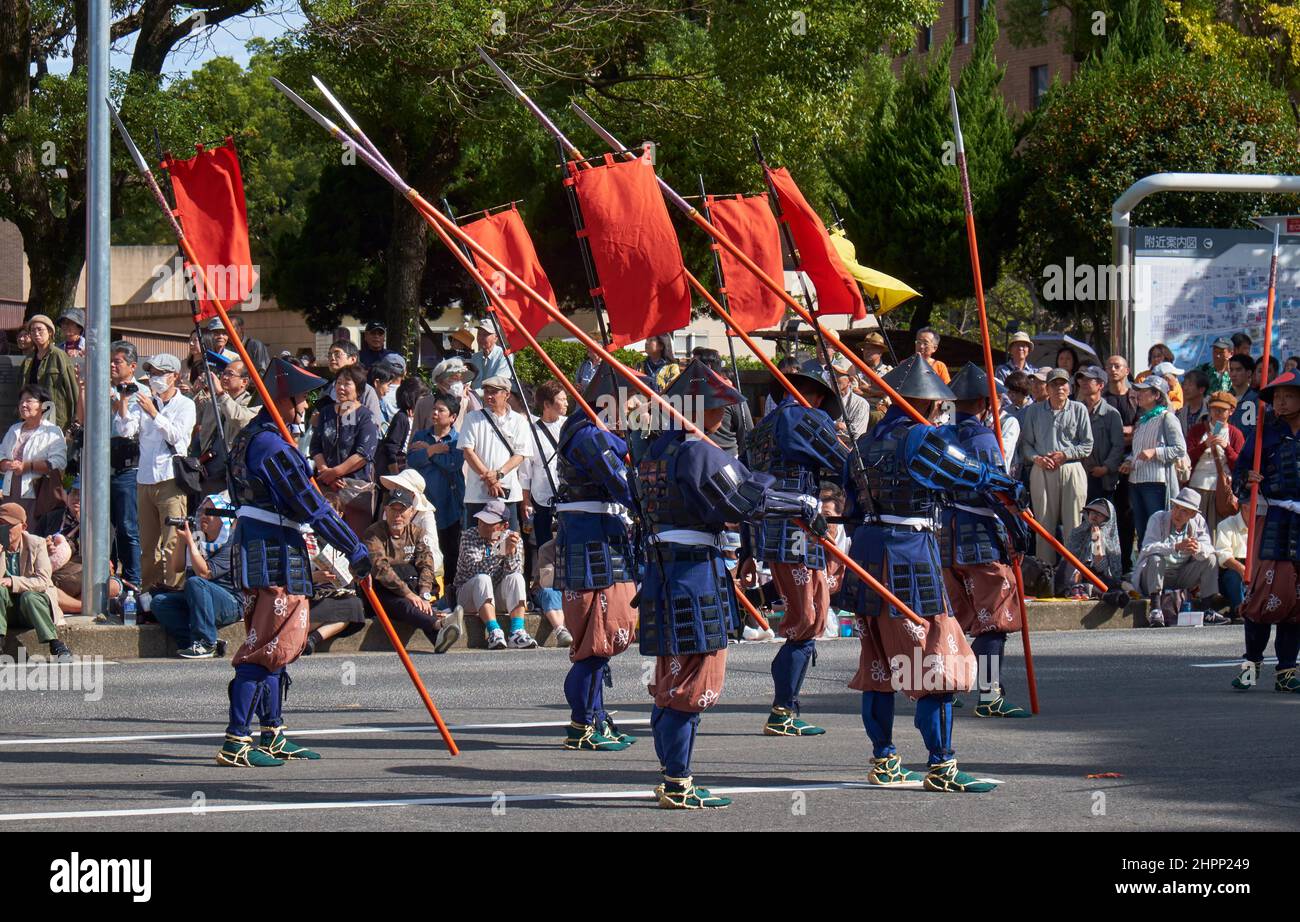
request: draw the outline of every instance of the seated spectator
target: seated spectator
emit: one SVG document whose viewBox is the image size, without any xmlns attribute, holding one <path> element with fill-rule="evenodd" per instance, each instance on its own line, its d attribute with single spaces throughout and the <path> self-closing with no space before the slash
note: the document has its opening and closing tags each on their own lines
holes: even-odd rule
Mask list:
<svg viewBox="0 0 1300 922">
<path fill-rule="evenodd" d="M 313 596 L 309 602 L 309 619 L 314 628 L 308 635 L 302 656 L 313 655 L 319 645 L 337 636 L 349 636 L 362 630 L 366 621 L 365 608 L 358 596 L 347 559 L 335 548 L 317 540 L 314 533 L 306 533 L 304 538 L 312 563 Z"/>
<path fill-rule="evenodd" d="M 1216 529 L 1214 539 L 1216 561 L 1219 568 L 1219 592 L 1225 597 L 1228 607 L 1228 616 L 1234 624 L 1243 621 L 1240 613 L 1245 593 L 1245 566 L 1248 550 L 1248 535 L 1242 513 L 1239 509 L 1236 514 L 1220 520 Z"/>
<path fill-rule="evenodd" d="M 44 528 L 44 517 L 53 513 L 61 520 L 63 512 L 56 498 L 55 486 L 61 487 L 61 478 L 67 462 L 67 446 L 64 432 L 52 421 L 44 420 L 43 411 L 50 399 L 49 392 L 42 385 L 28 384 L 19 392 L 18 410 L 19 422 L 13 424 L 0 442 L 0 470 L 3 474 L 3 498 L 22 506 L 32 524 L 32 531 L 43 536 L 55 528 Z"/>
<path fill-rule="evenodd" d="M 57 637 L 56 623 L 63 623 L 63 614 L 57 603 L 57 594 L 52 583 L 52 569 L 45 539 L 26 532 L 27 513 L 22 506 L 11 502 L 0 505 L 0 544 L 4 549 L 5 573 L 0 579 L 0 647 L 2 649 L 10 621 L 32 627 L 40 641 L 48 644 L 50 657 L 60 662 L 70 662 L 73 656 L 67 645 Z"/>
<path fill-rule="evenodd" d="M 312 434 L 310 452 L 315 464 L 315 478 L 327 494 L 343 492 L 345 478 L 370 483 L 374 478 L 373 461 L 379 438 L 378 426 L 369 410 L 359 403 L 360 390 L 364 383 L 364 372 L 356 365 L 347 365 L 340 369 L 334 379 L 335 401 L 326 405 Z M 344 519 L 355 532 L 362 533 L 373 520 L 372 493 L 361 493 L 345 504 Z"/>
<path fill-rule="evenodd" d="M 538 645 L 525 629 L 526 585 L 523 573 L 523 542 L 520 534 L 509 529 L 505 504 L 499 499 L 492 499 L 473 515 L 475 527 L 466 529 L 462 536 L 454 591 L 460 608 L 477 614 L 485 627 L 489 649 L 531 649 Z M 497 619 L 498 611 L 509 612 L 510 634 L 508 641 Z"/>
<path fill-rule="evenodd" d="M 1120 548 L 1115 508 L 1109 500 L 1101 498 L 1088 503 L 1084 508 L 1084 520 L 1067 534 L 1066 547 L 1079 561 L 1083 563 L 1108 586 L 1109 591 L 1101 596 L 1110 604 L 1122 607 L 1128 599 L 1121 589 L 1124 568 Z M 1087 599 L 1098 595 L 1095 585 L 1083 578 L 1081 572 L 1066 559 L 1059 561 L 1056 579 L 1057 591 L 1075 599 Z"/>
<path fill-rule="evenodd" d="M 1152 515 L 1146 527 L 1135 573 L 1139 591 L 1151 599 L 1151 608 L 1147 623 L 1152 627 L 1163 627 L 1170 622 L 1176 622 L 1179 607 L 1173 590 L 1197 589 L 1202 605 L 1209 607 L 1218 592 L 1218 575 L 1215 547 L 1206 527 L 1204 518 L 1199 514 L 1200 495 L 1190 487 L 1178 492 L 1169 507 Z"/>
<path fill-rule="evenodd" d="M 365 530 L 364 540 L 373 564 L 372 576 L 377 597 L 391 619 L 411 624 L 421 630 L 433 645 L 436 653 L 445 653 L 463 634 L 463 614 L 459 611 L 435 615 L 433 606 L 436 571 L 433 555 L 425 541 L 423 529 L 413 524 L 417 503 L 415 494 L 403 488 L 391 490 L 383 510 L 383 518 Z"/>
<path fill-rule="evenodd" d="M 188 659 L 213 658 L 224 654 L 224 644 L 218 644 L 218 629 L 241 620 L 243 613 L 243 596 L 234 584 L 232 570 L 233 520 L 216 514 L 217 510 L 228 510 L 232 508 L 224 495 L 214 494 L 204 500 L 198 512 L 198 532 L 192 531 L 189 519 L 176 528 L 180 540 L 168 563 L 168 574 L 174 577 L 184 573 L 184 581 L 179 591 L 158 592 L 153 595 L 151 613 L 176 641 L 179 656 Z"/>
<path fill-rule="evenodd" d="M 427 546 L 433 558 L 435 573 L 442 573 L 444 566 L 444 556 L 438 533 L 435 509 L 425 495 L 426 485 L 424 479 L 416 470 L 408 469 L 400 473 L 382 476 L 380 481 L 386 492 L 402 488 L 415 496 L 415 505 L 411 523 L 423 531 L 422 539 Z M 441 594 L 445 595 L 446 581 Z M 459 548 L 452 548 L 453 555 Z"/>
<path fill-rule="evenodd" d="M 1218 392 L 1209 397 L 1209 416 L 1192 427 L 1188 434 L 1188 451 L 1192 470 L 1188 485 L 1197 490 L 1202 497 L 1201 512 L 1207 523 L 1207 529 L 1212 531 L 1217 528 L 1219 518 L 1215 501 L 1216 488 L 1221 470 L 1229 479 L 1244 444 L 1244 434 L 1229 422 L 1230 415 L 1236 406 L 1236 398 L 1229 392 Z"/>
<path fill-rule="evenodd" d="M 424 495 L 432 504 L 435 511 L 438 540 L 441 547 L 445 549 L 444 586 L 451 586 L 456 581 L 456 568 L 464 510 L 465 486 L 463 470 L 463 451 L 456 446 L 460 435 L 453 423 L 460 409 L 457 398 L 439 394 L 434 401 L 431 427 L 418 429 L 412 436 L 406 459 L 411 469 L 420 474 L 424 482 Z M 449 593 L 443 593 L 442 605 L 449 608 Z"/>
<path fill-rule="evenodd" d="M 82 581 L 83 567 L 80 553 L 79 536 L 81 508 L 79 482 L 74 482 L 73 486 L 68 490 L 63 522 L 57 532 L 49 536 L 46 541 L 52 567 L 52 580 L 58 595 L 58 606 L 64 614 L 78 614 L 82 612 Z M 109 600 L 117 599 L 125 589 L 124 581 L 116 574 L 111 560 L 108 584 Z M 109 619 L 101 614 L 100 619 L 106 623 Z"/>
</svg>

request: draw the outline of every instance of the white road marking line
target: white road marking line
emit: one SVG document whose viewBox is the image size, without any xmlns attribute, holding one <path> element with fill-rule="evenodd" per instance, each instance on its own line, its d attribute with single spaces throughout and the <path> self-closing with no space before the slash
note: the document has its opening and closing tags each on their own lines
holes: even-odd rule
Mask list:
<svg viewBox="0 0 1300 922">
<path fill-rule="evenodd" d="M 196 733 L 95 736 L 60 738 L 10 739 L 0 740 L 0 746 L 22 746 L 193 739 L 224 739 L 224 732 L 203 732 Z M 432 724 L 389 727 L 352 727 L 317 729 L 306 729 L 290 728 L 292 737 L 377 734 L 386 733 L 424 732 L 437 733 L 436 727 Z M 492 723 L 452 725 L 448 728 L 454 732 L 499 729 L 561 728 L 569 726 L 569 721 Z M 649 725 L 650 718 L 635 718 L 618 721 L 619 725 Z"/>
<path fill-rule="evenodd" d="M 462 806 L 561 801 L 646 800 L 654 798 L 653 792 L 645 789 L 561 793 L 506 794 L 503 801 L 497 795 L 469 795 L 445 797 L 389 799 L 362 801 L 208 805 L 198 810 L 192 805 L 174 807 L 0 814 L 0 822 L 15 821 L 176 815 L 189 814 L 198 816 L 217 813 L 280 812 L 422 806 Z M 886 790 L 890 788 L 859 782 L 833 782 L 822 784 L 709 788 L 714 793 L 722 795 L 801 792 L 831 790 Z M 890 787 L 913 789 L 922 787 L 919 781 Z M 979 779 L 997 784 L 1005 783 L 995 779 Z"/>
<path fill-rule="evenodd" d="M 1239 659 L 1234 660 L 1208 663 L 1198 663 L 1188 664 L 1193 668 L 1214 668 L 1233 667 L 1240 668 L 1245 660 Z M 1266 657 L 1263 661 L 1264 664 L 1276 664 L 1277 660 L 1276 657 Z"/>
</svg>

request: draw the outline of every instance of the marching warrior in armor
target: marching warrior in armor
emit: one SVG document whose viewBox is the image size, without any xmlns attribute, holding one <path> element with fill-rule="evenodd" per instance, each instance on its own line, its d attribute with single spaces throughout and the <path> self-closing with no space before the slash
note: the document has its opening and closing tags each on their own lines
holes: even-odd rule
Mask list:
<svg viewBox="0 0 1300 922">
<path fill-rule="evenodd" d="M 565 423 L 559 437 L 559 486 L 555 564 L 555 586 L 562 591 L 565 624 L 572 636 L 569 655 L 572 664 L 563 686 L 572 713 L 564 748 L 583 751 L 617 751 L 629 747 L 637 738 L 618 731 L 604 708 L 604 687 L 612 684 L 609 660 L 627 649 L 636 629 L 636 552 L 631 515 L 634 505 L 626 460 L 628 444 L 613 432 L 600 429 L 578 408 Z M 617 397 L 613 370 L 603 365 L 582 396 L 595 409 L 602 396 Z"/>
<path fill-rule="evenodd" d="M 824 549 L 791 518 L 768 519 L 752 524 L 753 554 L 769 564 L 775 584 L 786 604 L 779 631 L 786 639 L 771 665 L 775 689 L 772 710 L 763 729 L 766 735 L 792 736 L 821 735 L 825 730 L 800 720 L 798 695 L 810 664 L 816 659 L 815 641 L 825 630 L 830 601 Z M 751 470 L 775 477 L 777 488 L 802 495 L 819 496 L 819 480 L 824 472 L 838 482 L 849 457 L 833 423 L 839 409 L 828 384 L 818 376 L 790 371 L 788 377 L 812 407 L 806 408 L 788 394 L 754 427 L 749 440 L 748 459 Z M 751 558 L 740 573 L 744 585 L 751 585 L 756 568 Z M 824 409 L 833 407 L 836 412 L 834 417 Z"/>
<path fill-rule="evenodd" d="M 224 744 L 216 756 L 219 765 L 264 767 L 281 765 L 285 759 L 318 759 L 320 755 L 290 742 L 285 736 L 280 707 L 289 682 L 286 667 L 301 654 L 309 631 L 308 600 L 313 590 L 310 559 L 301 531 L 308 525 L 318 538 L 346 554 L 353 576 L 360 579 L 370 571 L 370 559 L 363 545 L 312 485 L 306 461 L 296 447 L 285 441 L 268 409 L 263 408 L 235 440 L 230 453 L 233 490 L 238 509 L 234 539 L 233 575 L 236 584 L 246 592 L 244 620 L 248 636 L 231 661 L 236 673 L 229 687 L 230 719 Z M 283 420 L 292 421 L 306 412 L 307 395 L 327 382 L 279 358 L 269 365 L 264 382 Z M 262 725 L 259 746 L 253 747 L 249 725 L 255 709 Z"/>
<path fill-rule="evenodd" d="M 945 584 L 955 617 L 963 631 L 972 637 L 971 648 L 977 659 L 979 702 L 974 712 L 977 717 L 1028 718 L 1031 712 L 1006 701 L 999 681 L 1007 635 L 1023 629 L 1014 574 L 1009 565 L 1011 549 L 1007 530 L 983 494 L 965 486 L 951 492 L 950 505 L 943 510 L 940 542 Z M 996 470 L 1005 471 L 1005 463 L 995 432 L 981 422 L 988 410 L 988 379 L 984 370 L 970 362 L 948 384 L 955 396 L 956 423 L 944 432 L 964 453 Z"/>
<path fill-rule="evenodd" d="M 944 492 L 965 488 L 982 492 L 1008 491 L 1021 500 L 1022 487 L 997 468 L 969 456 L 933 427 L 917 424 L 897 406 L 892 406 L 878 425 L 858 442 L 866 471 L 857 483 L 845 483 L 849 496 L 848 517 L 861 520 L 853 533 L 851 556 L 926 622 L 924 629 L 898 613 L 860 582 L 857 603 L 862 636 L 859 670 L 848 686 L 863 692 L 862 717 L 873 748 L 871 783 L 889 785 L 923 780 L 921 774 L 903 769 L 892 738 L 895 692 L 901 690 L 917 701 L 915 721 L 929 752 L 929 773 L 923 777 L 926 790 L 984 793 L 994 786 L 958 770 L 951 739 L 953 693 L 971 689 L 975 673 L 974 657 L 958 624 L 949 613 L 935 528 Z M 914 355 L 885 376 L 886 381 L 928 419 L 942 400 L 952 400 L 954 395 L 923 358 Z"/>
<path fill-rule="evenodd" d="M 657 755 L 663 767 L 663 783 L 655 790 L 662 807 L 680 809 L 727 806 L 731 801 L 694 786 L 689 770 L 700 713 L 717 702 L 723 687 L 728 635 L 739 626 L 733 583 L 721 553 L 721 534 L 731 525 L 760 518 L 801 517 L 822 535 L 827 530 L 815 496 L 776 490 L 773 477 L 750 472 L 743 464 L 712 444 L 682 430 L 670 430 L 654 439 L 640 465 L 642 500 L 649 537 L 641 596 L 640 653 L 657 657 L 655 675 L 649 690 L 655 700 L 651 719 Z M 736 389 L 698 360 L 693 360 L 663 395 L 681 404 L 684 414 L 708 433 L 720 426 L 726 408 L 744 399 Z"/>
<path fill-rule="evenodd" d="M 1300 692 L 1300 679 L 1297 675 L 1297 654 L 1300 650 L 1300 590 L 1295 561 L 1300 558 L 1300 374 L 1294 371 L 1281 375 L 1260 391 L 1260 402 L 1272 403 L 1273 413 L 1269 418 L 1261 412 L 1259 422 L 1241 450 L 1233 478 L 1242 498 L 1242 515 L 1248 515 L 1249 482 L 1259 482 L 1259 495 L 1269 503 L 1259 534 L 1248 594 L 1240 612 L 1244 619 L 1246 653 L 1241 674 L 1231 682 L 1234 688 L 1245 691 L 1257 684 L 1272 625 L 1277 625 L 1274 646 L 1277 659 L 1274 689 L 1279 692 Z M 1260 474 L 1251 471 L 1255 451 L 1254 438 L 1263 438 L 1263 450 Z M 1254 527 L 1259 530 L 1262 524 L 1258 518 Z"/>
</svg>

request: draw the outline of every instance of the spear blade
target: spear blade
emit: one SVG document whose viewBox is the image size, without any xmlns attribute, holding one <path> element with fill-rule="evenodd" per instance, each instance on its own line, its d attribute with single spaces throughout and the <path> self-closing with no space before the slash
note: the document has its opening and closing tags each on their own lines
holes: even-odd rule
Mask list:
<svg viewBox="0 0 1300 922">
<path fill-rule="evenodd" d="M 581 159 L 581 153 L 550 118 L 509 76 L 491 57 L 482 47 L 477 47 L 477 52 L 511 94 L 522 102 L 542 124 L 547 131 L 561 143 L 570 157 L 575 160 Z"/>
<path fill-rule="evenodd" d="M 151 171 L 149 167 L 116 110 L 109 99 L 105 97 L 105 104 L 132 159 L 141 173 L 150 173 Z"/>
</svg>

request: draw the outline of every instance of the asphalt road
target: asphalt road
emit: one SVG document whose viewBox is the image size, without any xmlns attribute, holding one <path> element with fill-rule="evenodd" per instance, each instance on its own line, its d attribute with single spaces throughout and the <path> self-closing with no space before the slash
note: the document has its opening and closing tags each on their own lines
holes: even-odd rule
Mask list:
<svg viewBox="0 0 1300 922">
<path fill-rule="evenodd" d="M 759 733 L 770 697 L 769 663 L 776 645 L 732 646 L 723 702 L 705 715 L 695 757 L 695 779 L 716 791 L 740 788 L 730 809 L 702 814 L 659 810 L 648 796 L 659 769 L 646 726 L 650 705 L 641 682 L 644 661 L 634 652 L 618 658 L 608 702 L 642 740 L 624 753 L 573 753 L 559 747 L 567 715 L 560 688 L 568 661 L 563 650 L 468 652 L 414 658 L 461 749 L 459 758 L 448 755 L 394 655 L 319 656 L 296 663 L 286 713 L 292 736 L 319 749 L 324 759 L 261 770 L 220 768 L 212 760 L 224 727 L 229 666 L 223 661 L 136 661 L 105 665 L 99 701 L 73 690 L 0 691 L 0 830 L 528 830 L 539 829 L 1002 830 L 1275 830 L 1300 828 L 1299 696 L 1273 693 L 1270 682 L 1245 694 L 1229 690 L 1230 664 L 1241 652 L 1241 628 L 1217 628 L 1053 633 L 1034 636 L 1042 714 L 1024 721 L 974 719 L 969 705 L 956 713 L 955 742 L 963 768 L 1005 784 L 985 795 L 952 795 L 862 787 L 869 751 L 859 716 L 859 696 L 844 687 L 857 665 L 857 641 L 824 642 L 804 690 L 804 716 L 830 731 L 818 739 L 767 738 Z M 899 697 L 895 739 L 906 762 L 918 766 L 926 755 L 912 723 L 913 705 Z M 1026 698 L 1017 640 L 1007 682 L 1018 701 Z M 1088 779 L 1106 771 L 1119 778 Z"/>
</svg>

